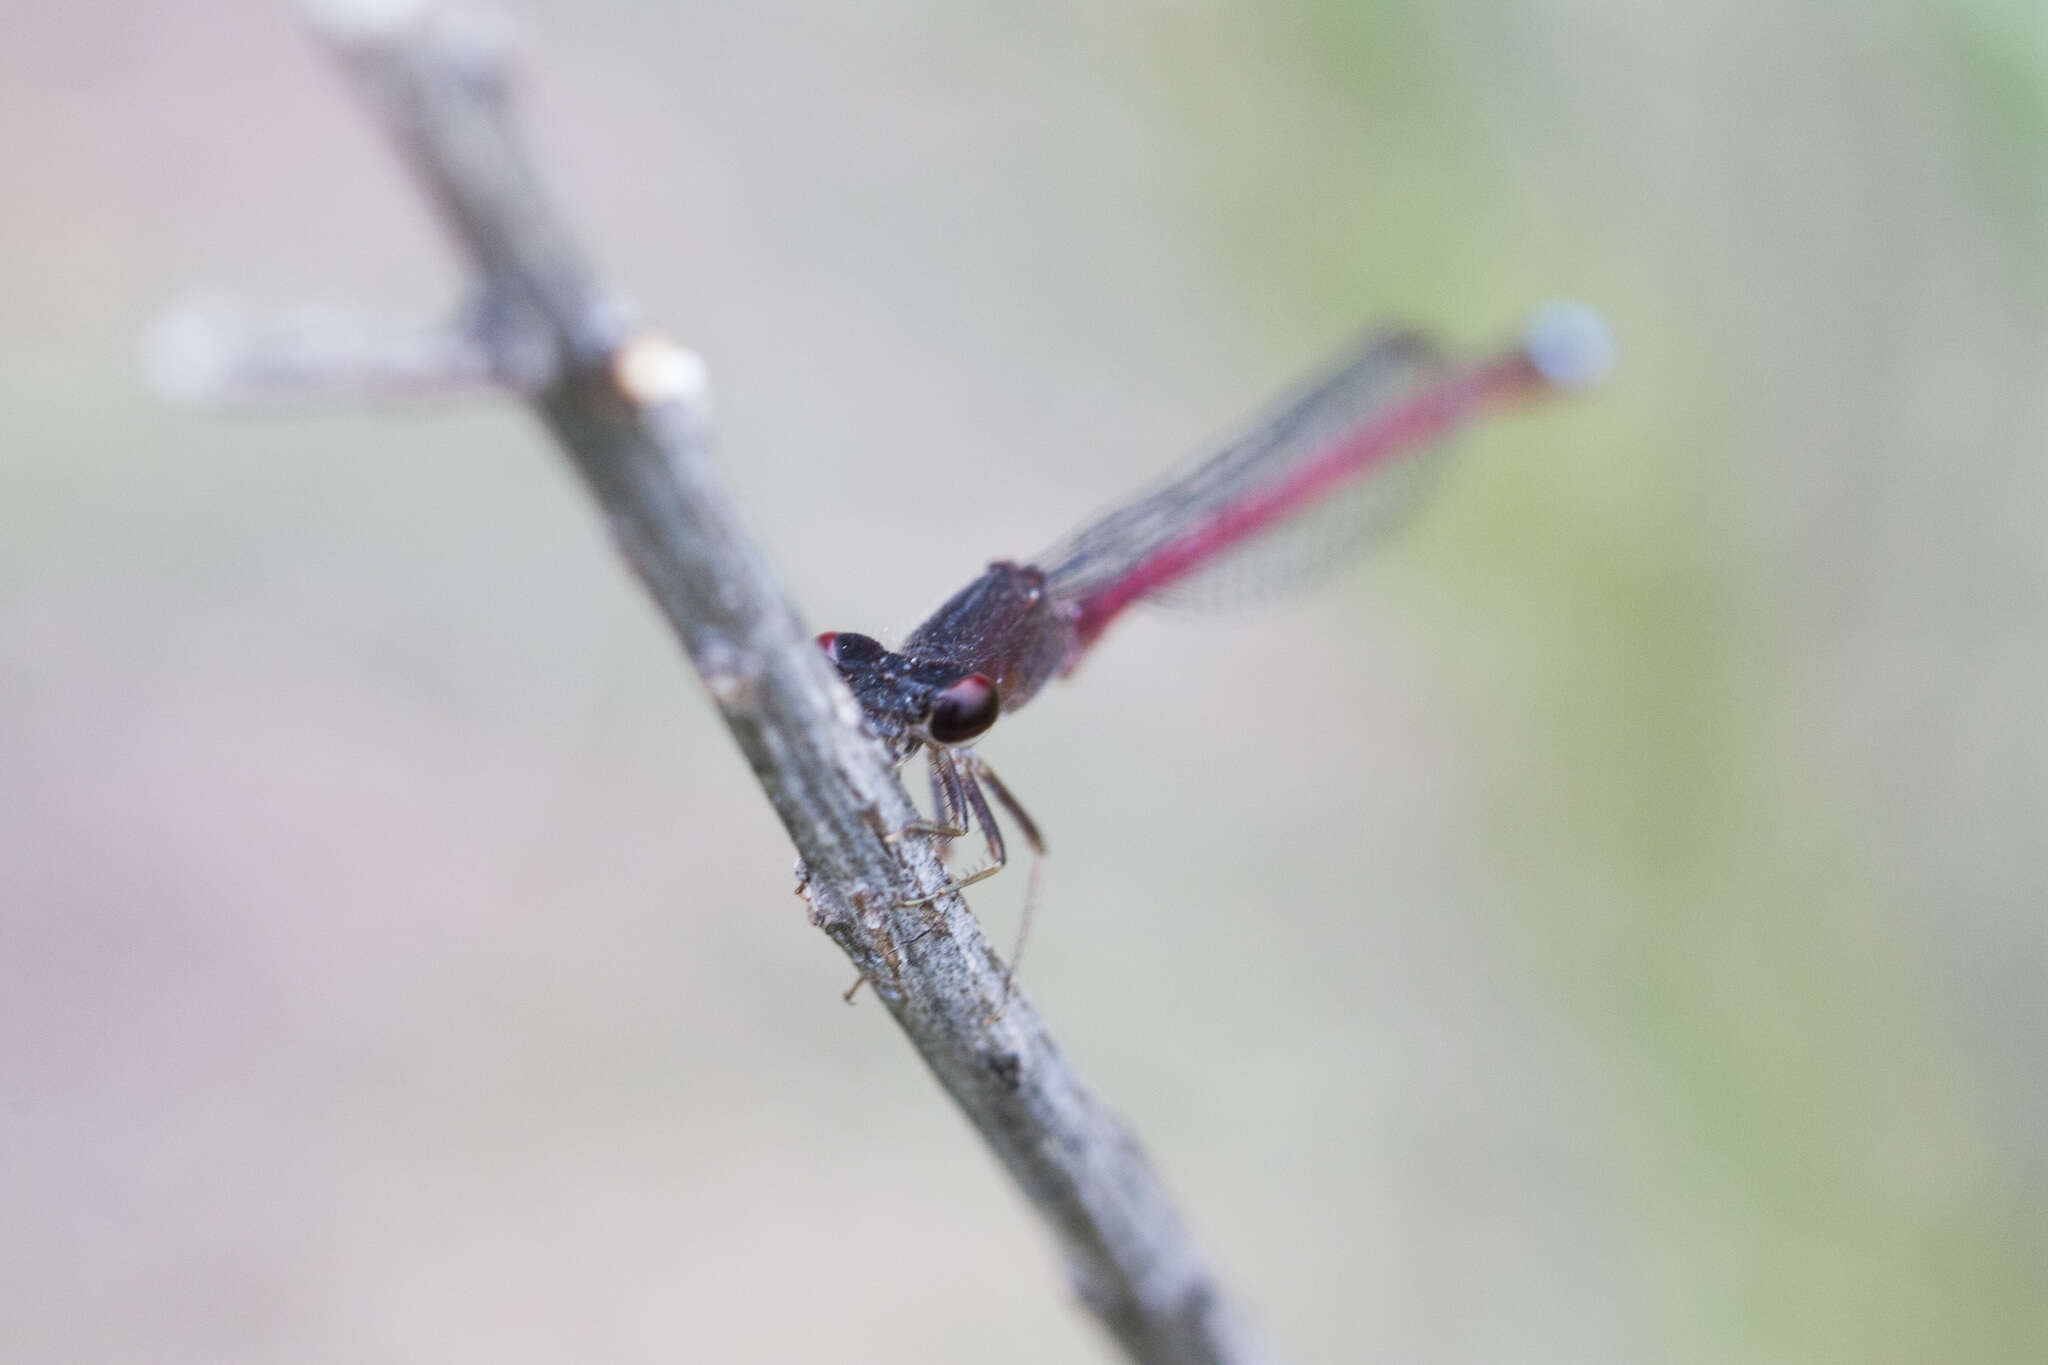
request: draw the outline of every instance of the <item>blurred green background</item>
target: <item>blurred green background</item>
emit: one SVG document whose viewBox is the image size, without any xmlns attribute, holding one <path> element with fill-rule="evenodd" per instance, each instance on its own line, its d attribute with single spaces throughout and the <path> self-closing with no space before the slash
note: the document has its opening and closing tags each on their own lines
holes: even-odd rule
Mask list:
<svg viewBox="0 0 2048 1365">
<path fill-rule="evenodd" d="M 1137 1126 L 1228 1276 L 1297 1360 L 2048 1361 L 2048 709 L 2048 249 L 2048 11 L 2035 0 L 1435 4 L 528 4 L 528 119 L 561 193 L 611 274 L 712 366 L 727 478 L 812 624 L 899 636 L 990 556 L 1027 554 L 1231 424 L 1373 317 L 1403 316 L 1480 346 L 1559 294 L 1608 311 L 1624 358 L 1604 392 L 1476 433 L 1444 497 L 1371 566 L 1271 612 L 1134 621 L 985 749 L 1046 826 L 1055 852 L 1026 982 L 1078 1063 Z M 455 303 L 461 277 L 348 94 L 275 4 L 14 4 L 0 72 L 0 1349 L 11 1362 L 1102 1359 L 1034 1224 L 872 1002 L 841 1006 L 847 966 L 805 923 L 781 832 L 559 460 L 517 411 L 208 418 L 165 409 L 138 389 L 134 340 L 153 313 L 195 287 L 425 314 Z M 1001 878 L 974 899 L 1006 934 L 1023 879 Z"/>
</svg>

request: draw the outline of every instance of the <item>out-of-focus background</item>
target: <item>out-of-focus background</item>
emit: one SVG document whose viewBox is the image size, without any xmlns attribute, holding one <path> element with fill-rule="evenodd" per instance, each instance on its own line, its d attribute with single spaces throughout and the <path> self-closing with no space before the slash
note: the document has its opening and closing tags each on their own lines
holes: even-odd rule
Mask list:
<svg viewBox="0 0 2048 1365">
<path fill-rule="evenodd" d="M 527 4 L 527 115 L 547 166 L 608 271 L 712 366 L 727 479 L 812 624 L 898 636 L 991 556 L 1027 554 L 1232 424 L 1371 319 L 1396 314 L 1481 346 L 1554 295 L 1597 302 L 1624 343 L 1607 390 L 1475 433 L 1445 494 L 1397 545 L 1331 586 L 1252 615 L 1138 619 L 984 747 L 1046 826 L 1055 852 L 1026 983 L 1081 1066 L 1141 1130 L 1209 1248 L 1299 1360 L 1804 1362 L 2048 1360 L 2048 542 L 2048 13 L 2032 0 L 1437 3 L 663 4 Z M 1100 1360 L 1031 1219 L 872 1002 L 842 1006 L 846 964 L 803 920 L 786 840 L 558 458 L 516 410 L 217 418 L 166 409 L 139 390 L 135 339 L 152 314 L 196 288 L 433 315 L 461 285 L 429 219 L 337 79 L 273 3 L 16 4 L 0 62 L 0 1352 L 11 1362 Z M 1006 935 L 1022 877 L 974 896 Z"/>
</svg>

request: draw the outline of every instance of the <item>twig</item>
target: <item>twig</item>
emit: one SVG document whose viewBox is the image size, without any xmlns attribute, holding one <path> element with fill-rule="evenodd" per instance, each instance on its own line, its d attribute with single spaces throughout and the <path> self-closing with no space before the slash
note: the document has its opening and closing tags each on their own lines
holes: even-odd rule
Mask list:
<svg viewBox="0 0 2048 1365">
<path fill-rule="evenodd" d="M 917 818 L 907 794 L 710 475 L 702 367 L 675 343 L 636 327 L 597 278 L 544 192 L 510 120 L 505 34 L 491 19 L 413 0 L 321 0 L 311 17 L 443 216 L 495 305 L 480 340 L 485 356 L 522 356 L 516 380 L 597 498 L 623 554 L 673 626 L 798 849 L 813 920 L 844 950 L 1056 1235 L 1075 1289 L 1135 1362 L 1239 1364 L 1272 1359 L 1217 1283 L 1135 1140 L 1069 1066 L 1027 999 L 1006 990 L 1005 971 L 957 895 L 912 909 L 901 907 L 944 886 L 944 873 L 921 840 L 884 837 Z M 301 363 L 293 384 L 319 387 Z"/>
<path fill-rule="evenodd" d="M 512 324 L 504 314 L 515 303 L 486 292 L 450 322 L 430 325 L 397 324 L 339 307 L 303 307 L 264 317 L 220 299 L 196 299 L 166 312 L 143 336 L 140 360 L 146 380 L 159 393 L 176 401 L 207 407 L 271 407 L 325 401 L 359 404 L 499 396 L 504 388 L 527 391 L 553 375 L 555 358 L 538 329 Z"/>
</svg>

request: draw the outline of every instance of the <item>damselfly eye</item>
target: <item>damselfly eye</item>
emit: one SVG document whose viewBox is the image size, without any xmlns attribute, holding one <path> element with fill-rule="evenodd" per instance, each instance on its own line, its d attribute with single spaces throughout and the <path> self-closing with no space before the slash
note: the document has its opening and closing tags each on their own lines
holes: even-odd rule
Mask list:
<svg viewBox="0 0 2048 1365">
<path fill-rule="evenodd" d="M 938 692 L 933 701 L 927 726 L 931 738 L 938 743 L 948 745 L 964 743 L 987 730 L 999 716 L 1000 704 L 996 688 L 987 675 L 973 674 L 953 682 Z"/>
</svg>

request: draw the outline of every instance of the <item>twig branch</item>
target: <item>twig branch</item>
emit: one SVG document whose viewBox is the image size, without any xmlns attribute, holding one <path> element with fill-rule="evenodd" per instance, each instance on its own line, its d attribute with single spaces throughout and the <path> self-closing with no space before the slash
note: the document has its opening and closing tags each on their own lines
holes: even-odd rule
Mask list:
<svg viewBox="0 0 2048 1365">
<path fill-rule="evenodd" d="M 501 301 L 487 294 L 450 323 L 423 325 L 394 323 L 337 307 L 303 307 L 263 317 L 222 301 L 196 300 L 167 312 L 143 335 L 140 358 L 145 378 L 158 393 L 179 402 L 214 408 L 271 407 L 319 402 L 361 404 L 497 396 L 502 389 L 526 390 L 551 376 L 556 363 L 542 336 L 531 328 L 506 326 Z"/>
<path fill-rule="evenodd" d="M 802 626 L 711 475 L 701 366 L 675 343 L 636 327 L 598 279 L 544 192 L 508 116 L 505 36 L 493 23 L 413 0 L 324 0 L 311 9 L 317 31 L 338 56 L 466 253 L 494 307 L 482 348 L 461 365 L 517 354 L 518 383 L 595 496 L 623 553 L 674 628 L 802 856 L 813 919 L 853 960 L 934 1073 L 1057 1235 L 1074 1288 L 1135 1362 L 1235 1365 L 1272 1358 L 1221 1290 L 1135 1140 L 1068 1065 L 1031 1004 L 1006 988 L 1004 970 L 958 896 L 904 909 L 944 885 L 944 873 L 921 840 L 887 840 L 916 815 L 881 748 L 862 730 L 857 709 Z M 290 369 L 294 385 L 318 388 L 305 352 Z M 328 357 L 346 381 L 350 357 Z"/>
</svg>

